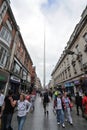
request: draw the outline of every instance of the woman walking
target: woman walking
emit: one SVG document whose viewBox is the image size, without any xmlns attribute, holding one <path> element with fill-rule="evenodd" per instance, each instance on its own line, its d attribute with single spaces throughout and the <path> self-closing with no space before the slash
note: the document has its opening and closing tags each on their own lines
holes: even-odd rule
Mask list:
<svg viewBox="0 0 87 130">
<path fill-rule="evenodd" d="M 23 128 L 24 123 L 26 119 L 26 116 L 30 109 L 31 105 L 31 103 L 26 100 L 25 99 L 25 95 L 24 94 L 20 94 L 20 98 L 17 103 L 18 111 L 17 117 L 18 123 L 18 130 L 22 130 Z"/>
<path fill-rule="evenodd" d="M 72 126 L 73 124 L 71 113 L 70 102 L 70 100 L 66 92 L 65 91 L 63 98 L 62 96 L 62 100 L 64 109 L 65 118 L 67 122 L 68 121 Z"/>
</svg>

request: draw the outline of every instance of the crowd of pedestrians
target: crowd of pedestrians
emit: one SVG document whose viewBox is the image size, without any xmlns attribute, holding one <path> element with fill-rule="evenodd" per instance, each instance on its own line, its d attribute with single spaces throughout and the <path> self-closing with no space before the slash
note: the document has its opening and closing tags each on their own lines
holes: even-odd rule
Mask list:
<svg viewBox="0 0 87 130">
<path fill-rule="evenodd" d="M 65 128 L 65 122 L 67 122 L 71 125 L 73 125 L 74 124 L 72 116 L 73 105 L 76 106 L 76 112 L 77 116 L 81 115 L 79 110 L 81 110 L 81 114 L 86 120 L 87 118 L 87 92 L 85 92 L 83 96 L 78 93 L 80 92 L 76 92 L 75 98 L 74 99 L 74 103 L 73 101 L 70 94 L 66 92 L 56 91 L 53 94 L 52 92 L 45 89 L 43 93 L 40 93 L 41 98 L 43 105 L 44 115 L 49 115 L 49 103 L 53 98 L 53 109 L 56 115 L 57 120 L 57 124 L 63 126 L 61 127 Z M 33 112 L 35 108 L 35 105 L 36 91 L 33 90 L 32 92 L 23 93 L 23 92 L 15 94 L 14 94 L 12 90 L 9 90 L 7 95 L 5 96 L 0 90 L 0 122 L 1 120 L 0 127 L 1 125 L 0 130 L 13 130 L 12 125 L 11 127 L 12 118 L 15 110 L 16 112 L 17 110 L 17 118 L 18 126 L 18 130 L 22 130 L 27 117 L 27 113 L 30 111 Z"/>
<path fill-rule="evenodd" d="M 80 113 L 79 110 L 80 108 L 82 116 L 82 117 L 86 119 L 87 119 L 87 92 L 84 93 L 83 96 L 78 93 L 80 92 L 76 92 L 76 94 L 74 98 L 74 100 L 72 100 L 71 95 L 69 93 L 65 92 L 61 93 L 60 91 L 55 91 L 53 96 L 54 102 L 53 106 L 53 110 L 56 114 L 57 119 L 57 123 L 58 125 L 61 124 L 64 129 L 65 127 L 65 122 L 67 122 L 71 125 L 73 125 L 74 121 L 73 123 L 72 114 L 72 112 L 73 104 L 76 108 L 76 113 L 78 117 Z"/>
<path fill-rule="evenodd" d="M 5 97 L 4 94 L 3 95 L 0 90 L 0 120 L 1 121 L 0 126 L 0 130 L 13 130 L 12 126 L 11 125 L 13 115 L 15 110 L 17 111 L 17 118 L 18 126 L 18 130 L 22 130 L 24 125 L 25 119 L 26 121 L 27 114 L 32 108 L 34 111 L 34 107 L 35 95 L 36 94 L 35 91 L 31 91 L 33 92 L 31 94 L 27 93 L 27 94 L 22 92 L 17 94 L 17 95 L 12 92 L 14 91 L 10 90 L 9 90 L 7 95 Z"/>
</svg>

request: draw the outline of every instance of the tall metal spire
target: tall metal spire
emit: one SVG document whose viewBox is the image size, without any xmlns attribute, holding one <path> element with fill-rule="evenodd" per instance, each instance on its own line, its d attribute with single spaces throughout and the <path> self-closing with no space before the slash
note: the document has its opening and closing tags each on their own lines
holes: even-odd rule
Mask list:
<svg viewBox="0 0 87 130">
<path fill-rule="evenodd" d="M 44 56 L 43 60 L 44 58 L 43 63 L 44 61 L 43 68 L 44 68 L 43 71 L 43 86 L 45 89 L 46 81 L 46 51 L 45 38 L 45 23 L 44 26 Z"/>
</svg>

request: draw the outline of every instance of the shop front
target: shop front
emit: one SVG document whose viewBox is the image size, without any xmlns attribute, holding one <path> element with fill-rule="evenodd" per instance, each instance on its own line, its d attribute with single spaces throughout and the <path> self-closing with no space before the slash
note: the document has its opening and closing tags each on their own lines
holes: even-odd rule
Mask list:
<svg viewBox="0 0 87 130">
<path fill-rule="evenodd" d="M 87 76 L 83 76 L 85 77 L 81 77 L 80 80 L 80 85 L 82 89 L 82 91 L 83 93 L 87 92 Z"/>
<path fill-rule="evenodd" d="M 79 79 L 75 79 L 74 81 L 73 79 L 74 87 L 74 93 L 76 94 L 77 91 L 81 91 L 80 79 L 79 81 Z"/>
<path fill-rule="evenodd" d="M 17 77 L 13 75 L 11 75 L 10 80 L 10 88 L 14 91 L 12 92 L 17 93 L 18 92 L 20 88 L 21 82 L 20 78 Z"/>
<path fill-rule="evenodd" d="M 31 84 L 31 83 L 26 80 L 23 80 L 22 78 L 21 83 L 21 89 L 22 91 L 26 91 L 30 90 Z"/>
<path fill-rule="evenodd" d="M 27 85 L 26 86 L 26 81 L 22 79 L 21 82 L 21 91 L 26 91 Z"/>
<path fill-rule="evenodd" d="M 5 87 L 9 77 L 9 73 L 7 71 L 0 69 L 0 90 L 5 90 Z"/>
<path fill-rule="evenodd" d="M 64 84 L 66 91 L 67 92 L 71 94 L 74 95 L 74 84 L 71 82 L 67 82 Z"/>
</svg>

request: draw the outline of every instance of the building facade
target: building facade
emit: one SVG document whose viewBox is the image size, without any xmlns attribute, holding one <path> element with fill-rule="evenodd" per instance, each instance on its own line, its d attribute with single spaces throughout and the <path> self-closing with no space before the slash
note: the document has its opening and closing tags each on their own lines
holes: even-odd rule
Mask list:
<svg viewBox="0 0 87 130">
<path fill-rule="evenodd" d="M 37 90 L 41 90 L 42 88 L 41 82 L 39 78 L 39 77 L 36 76 L 36 80 L 35 85 Z"/>
<path fill-rule="evenodd" d="M 87 71 L 87 7 L 86 7 L 81 16 L 81 18 L 79 22 L 76 26 L 68 42 L 67 41 L 67 45 L 64 50 L 52 73 L 51 75 L 54 82 L 54 86 L 59 85 L 61 85 L 61 87 L 66 87 L 70 92 L 70 89 L 74 88 L 74 91 L 77 91 L 78 87 L 76 86 L 80 86 L 83 81 L 83 79 L 86 79 L 87 77 L 86 75 Z M 85 82 L 84 90 L 85 92 L 86 86 L 86 80 L 84 80 Z"/>
<path fill-rule="evenodd" d="M 17 24 L 10 6 L 10 1 L 8 0 L 0 0 L 0 89 L 3 89 L 5 93 L 5 95 L 8 89 L 9 88 L 13 89 L 14 92 L 18 91 L 20 89 L 24 90 L 29 89 L 29 88 L 31 85 L 31 80 L 34 84 L 33 66 L 33 63 L 31 58 L 25 45 L 19 28 Z M 33 76 L 33 80 L 32 78 Z"/>
</svg>

